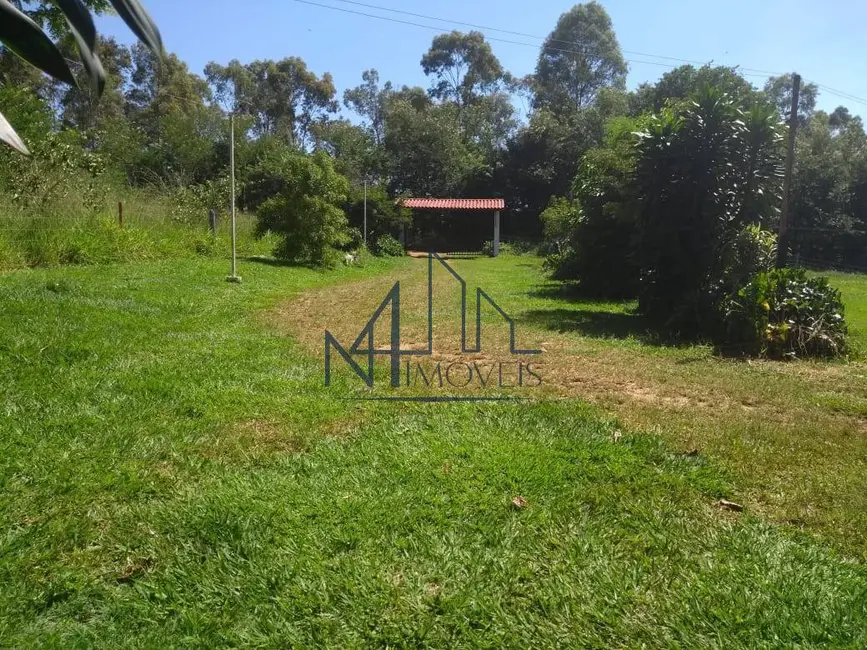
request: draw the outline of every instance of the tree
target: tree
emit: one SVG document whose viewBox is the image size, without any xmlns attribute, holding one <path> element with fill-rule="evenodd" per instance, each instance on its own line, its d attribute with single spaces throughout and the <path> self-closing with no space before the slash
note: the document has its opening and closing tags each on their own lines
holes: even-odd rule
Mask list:
<svg viewBox="0 0 867 650">
<path fill-rule="evenodd" d="M 568 196 L 581 158 L 589 149 L 600 145 L 604 136 L 604 125 L 609 118 L 624 113 L 626 109 L 625 95 L 620 91 L 610 88 L 603 88 L 598 93 L 596 105 L 558 114 L 546 108 L 537 109 L 532 115 L 528 125 L 520 130 L 509 140 L 505 164 L 505 173 L 510 205 L 532 217 L 537 216 L 548 204 L 552 196 Z"/>
<path fill-rule="evenodd" d="M 379 85 L 379 75 L 375 68 L 362 72 L 363 84 L 344 92 L 344 103 L 346 107 L 352 110 L 365 120 L 365 127 L 370 131 L 377 146 L 382 144 L 385 136 L 385 121 L 388 102 L 393 93 L 391 82 L 386 82 L 381 89 Z"/>
<path fill-rule="evenodd" d="M 336 93 L 331 75 L 327 72 L 320 77 L 309 71 L 305 62 L 296 56 L 278 60 L 258 60 L 245 65 L 234 59 L 226 67 L 213 62 L 208 64 L 205 69 L 206 77 L 214 89 L 217 99 L 229 110 L 237 114 L 246 114 L 254 118 L 254 134 L 258 136 L 265 135 L 277 135 L 293 145 L 303 147 L 312 143 L 312 128 L 315 123 L 320 122 L 329 114 L 338 111 L 338 105 L 334 98 Z"/>
<path fill-rule="evenodd" d="M 478 98 L 499 90 L 503 82 L 507 80 L 507 76 L 483 34 L 477 31 L 466 33 L 453 31 L 448 34 L 442 34 L 435 37 L 429 50 L 422 58 L 421 64 L 426 75 L 433 75 L 436 80 L 429 91 L 432 97 L 446 101 L 453 101 L 460 105 L 468 105 Z"/>
<path fill-rule="evenodd" d="M 106 82 L 101 98 L 91 86 L 58 88 L 59 102 L 62 112 L 63 123 L 88 135 L 91 148 L 95 148 L 100 138 L 113 128 L 117 128 L 118 122 L 125 119 L 126 99 L 124 95 L 132 72 L 132 58 L 130 49 L 111 38 L 98 38 L 98 48 L 106 75 Z"/>
<path fill-rule="evenodd" d="M 623 89 L 627 70 L 609 15 L 599 3 L 594 1 L 586 4 L 579 4 L 561 15 L 555 28 L 545 40 L 537 63 L 534 81 L 535 100 L 534 105 L 538 108 L 546 107 L 558 113 L 568 110 L 580 109 L 593 103 L 600 89 L 607 86 Z"/>
<path fill-rule="evenodd" d="M 78 82 L 62 53 L 35 20 L 5 0 L 0 3 L 0 41 L 7 48 L 42 71 L 58 80 L 77 87 Z M 105 85 L 105 72 L 96 51 L 97 34 L 88 6 L 79 2 L 58 3 L 57 7 L 49 6 L 43 2 L 25 2 L 36 18 L 56 31 L 60 31 L 64 19 L 79 51 L 82 65 L 97 94 L 101 95 Z M 139 39 L 159 57 L 163 51 L 162 42 L 158 29 L 138 0 L 109 0 L 114 8 Z M 0 140 L 26 154 L 27 148 L 4 116 L 0 112 Z M 90 7 L 97 11 L 104 11 L 108 6 L 101 0 L 91 0 Z"/>
<path fill-rule="evenodd" d="M 591 149 L 583 156 L 571 191 L 581 206 L 580 216 L 570 234 L 567 254 L 558 259 L 553 271 L 557 277 L 577 279 L 584 294 L 613 299 L 620 299 L 633 296 L 637 293 L 639 273 L 635 252 L 639 209 L 638 195 L 634 178 L 637 155 L 634 134 L 644 128 L 648 120 L 647 116 L 639 118 L 616 117 L 607 122 L 605 140 L 601 146 Z"/>
<path fill-rule="evenodd" d="M 131 50 L 132 62 L 130 81 L 126 95 L 130 116 L 136 118 L 149 128 L 153 128 L 159 119 L 171 114 L 192 114 L 211 100 L 211 91 L 206 81 L 197 75 L 190 72 L 186 64 L 173 53 L 169 53 L 160 60 L 154 57 L 150 51 L 136 43 Z"/>
<path fill-rule="evenodd" d="M 334 249 L 348 241 L 347 220 L 341 206 L 347 196 L 349 188 L 347 180 L 335 171 L 329 156 L 322 151 L 309 155 L 284 148 L 260 161 L 254 182 L 265 183 L 274 188 L 273 195 L 257 208 L 259 233 L 274 232 L 283 237 L 275 252 L 277 256 L 297 263 L 325 265 L 335 262 Z"/>
<path fill-rule="evenodd" d="M 845 120 L 842 110 L 829 115 L 823 111 L 816 111 L 798 133 L 796 166 L 793 173 L 791 219 L 793 230 L 795 251 L 801 259 L 811 264 L 867 266 L 867 189 L 867 139 L 860 119 L 855 117 Z"/>
<path fill-rule="evenodd" d="M 330 120 L 314 126 L 314 136 L 317 148 L 325 150 L 333 157 L 336 169 L 354 184 L 359 186 L 371 177 L 379 178 L 383 172 L 383 162 L 380 155 L 381 151 L 372 138 L 372 134 L 363 127 L 353 124 L 347 120 Z"/>
<path fill-rule="evenodd" d="M 466 182 L 484 163 L 482 157 L 467 146 L 455 126 L 458 120 L 458 109 L 453 103 L 425 107 L 420 110 L 407 100 L 391 101 L 386 124 L 385 146 L 388 156 L 390 189 L 393 194 L 408 193 L 423 196 L 447 196 L 460 195 Z"/>
<path fill-rule="evenodd" d="M 783 119 L 787 119 L 791 111 L 793 87 L 793 74 L 788 74 L 769 78 L 764 87 L 764 92 L 767 96 L 769 101 L 776 106 Z M 799 93 L 798 117 L 800 125 L 805 125 L 815 110 L 818 93 L 818 88 L 815 84 L 802 82 Z"/>
<path fill-rule="evenodd" d="M 699 68 L 686 64 L 673 69 L 663 74 L 659 81 L 654 84 L 645 83 L 640 85 L 636 91 L 630 94 L 629 99 L 630 114 L 636 116 L 646 113 L 658 112 L 671 102 L 685 100 L 699 92 L 703 87 L 712 86 L 719 89 L 733 99 L 742 109 L 752 106 L 758 99 L 756 89 L 739 74 L 736 67 L 705 65 Z"/>
</svg>

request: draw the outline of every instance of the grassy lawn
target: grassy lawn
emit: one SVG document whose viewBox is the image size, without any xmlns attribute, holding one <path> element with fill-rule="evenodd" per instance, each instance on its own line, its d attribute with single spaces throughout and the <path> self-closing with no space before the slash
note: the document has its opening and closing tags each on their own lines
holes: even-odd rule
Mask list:
<svg viewBox="0 0 867 650">
<path fill-rule="evenodd" d="M 244 262 L 242 286 L 224 283 L 225 263 L 197 260 L 19 272 L 0 277 L 0 646 L 271 646 L 514 647 L 867 645 L 867 568 L 865 560 L 865 402 L 863 364 L 751 364 L 721 361 L 702 348 L 665 348 L 648 341 L 626 305 L 587 304 L 564 299 L 542 283 L 534 257 L 455 262 L 472 287 L 479 284 L 519 321 L 520 342 L 544 347 L 545 389 L 530 403 L 393 404 L 342 400 L 351 378 L 341 373 L 336 391 L 322 386 L 322 331 L 356 333 L 397 277 L 404 283 L 408 337 L 419 332 L 425 264 L 413 260 L 380 261 L 368 268 L 323 272 Z M 854 331 L 867 333 L 863 303 L 850 309 Z M 745 503 L 743 514 L 716 508 L 720 496 Z M 436 343 L 455 336 L 451 325 L 440 324 Z M 493 337 L 502 337 L 502 325 L 486 313 Z M 848 276 L 847 298 L 864 287 Z"/>
</svg>

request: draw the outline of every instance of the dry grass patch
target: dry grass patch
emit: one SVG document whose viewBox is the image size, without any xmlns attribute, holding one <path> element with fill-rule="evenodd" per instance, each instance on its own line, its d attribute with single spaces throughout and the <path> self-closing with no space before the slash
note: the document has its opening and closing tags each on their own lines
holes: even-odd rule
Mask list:
<svg viewBox="0 0 867 650">
<path fill-rule="evenodd" d="M 538 263 L 530 258 L 455 260 L 450 262 L 467 281 L 471 293 L 479 285 L 518 321 L 519 342 L 542 348 L 543 391 L 534 395 L 585 400 L 599 405 L 628 427 L 665 436 L 679 453 L 696 450 L 721 464 L 738 478 L 739 497 L 750 509 L 775 520 L 827 533 L 845 549 L 867 556 L 867 368 L 863 363 L 741 361 L 717 358 L 708 347 L 668 347 L 644 341 L 637 326 L 627 334 L 569 329 L 570 313 L 611 313 L 612 306 L 578 303 L 546 295 L 537 288 L 542 279 Z M 282 305 L 273 317 L 312 353 L 320 356 L 324 328 L 352 341 L 394 281 L 402 281 L 402 347 L 417 348 L 425 338 L 427 261 L 416 260 L 391 275 L 325 289 L 314 289 Z M 457 284 L 434 274 L 435 304 L 447 303 L 441 318 L 435 310 L 435 360 L 490 359 L 507 347 L 508 327 L 499 317 L 483 314 L 483 340 L 496 342 L 479 355 L 459 355 L 460 321 L 454 306 L 460 295 Z M 633 317 L 626 311 L 618 314 L 618 324 Z M 555 315 L 550 319 L 537 317 L 547 311 Z"/>
</svg>

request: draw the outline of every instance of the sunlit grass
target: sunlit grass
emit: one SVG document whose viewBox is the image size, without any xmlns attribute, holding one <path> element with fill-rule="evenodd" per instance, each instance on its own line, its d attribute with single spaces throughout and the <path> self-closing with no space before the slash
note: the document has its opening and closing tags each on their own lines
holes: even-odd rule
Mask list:
<svg viewBox="0 0 867 650">
<path fill-rule="evenodd" d="M 274 328 L 274 307 L 306 289 L 305 301 L 327 300 L 335 310 L 342 290 L 380 299 L 390 285 L 382 275 L 410 276 L 418 270 L 412 261 L 370 261 L 370 266 L 325 272 L 243 261 L 243 285 L 227 284 L 222 260 L 184 259 L 134 264 L 22 271 L 0 276 L 0 565 L 0 646 L 168 647 L 172 646 L 495 647 L 861 645 L 867 643 L 867 572 L 821 540 L 767 522 L 751 500 L 742 515 L 715 507 L 718 498 L 738 499 L 755 478 L 713 452 L 683 456 L 666 438 L 623 426 L 601 408 L 555 394 L 536 403 L 399 405 L 344 401 L 349 378 L 327 392 L 322 385 L 321 348 L 307 349 L 290 326 Z M 529 297 L 536 261 L 502 258 L 459 265 L 468 280 L 482 285 L 507 310 L 562 308 L 551 298 Z M 655 348 L 630 339 L 589 338 L 573 332 L 565 342 L 597 354 L 609 346 L 631 363 L 675 372 L 681 360 L 699 356 L 713 377 L 705 350 L 643 354 Z M 548 341 L 553 332 L 523 319 L 521 331 Z"/>
</svg>

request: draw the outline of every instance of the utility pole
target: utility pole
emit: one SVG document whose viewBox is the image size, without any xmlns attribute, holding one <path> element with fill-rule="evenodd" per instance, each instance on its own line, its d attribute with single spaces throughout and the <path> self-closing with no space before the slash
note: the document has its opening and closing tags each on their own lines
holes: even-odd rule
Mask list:
<svg viewBox="0 0 867 650">
<path fill-rule="evenodd" d="M 365 176 L 364 183 L 364 209 L 363 232 L 363 240 L 366 247 L 367 244 L 367 179 Z"/>
<path fill-rule="evenodd" d="M 793 72 L 792 79 L 793 84 L 792 93 L 792 102 L 789 120 L 788 147 L 785 164 L 785 172 L 783 186 L 783 197 L 778 237 L 777 268 L 785 268 L 788 256 L 791 183 L 795 158 L 796 134 L 798 122 L 799 95 L 800 91 L 801 76 Z"/>
<path fill-rule="evenodd" d="M 236 198 L 235 175 L 235 125 L 234 114 L 230 114 L 230 169 L 231 201 L 231 274 L 227 277 L 227 281 L 237 283 L 241 282 L 241 278 L 236 274 Z"/>
</svg>

